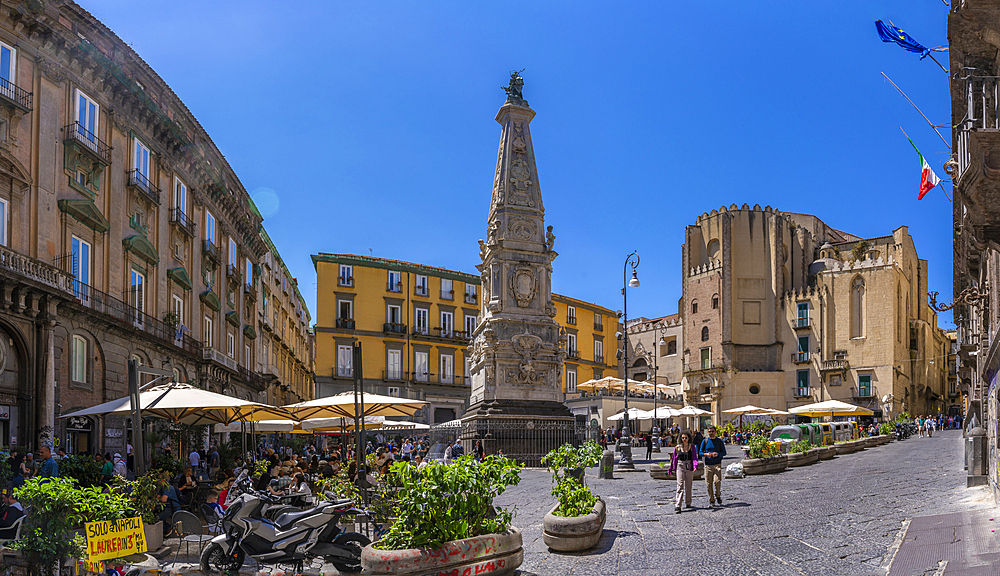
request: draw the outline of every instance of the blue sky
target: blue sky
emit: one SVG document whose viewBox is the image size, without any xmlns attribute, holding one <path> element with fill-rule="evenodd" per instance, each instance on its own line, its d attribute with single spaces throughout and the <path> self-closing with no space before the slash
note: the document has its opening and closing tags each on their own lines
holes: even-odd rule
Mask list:
<svg viewBox="0 0 1000 576">
<path fill-rule="evenodd" d="M 473 272 L 485 228 L 500 129 L 494 120 L 510 70 L 524 68 L 524 96 L 537 113 L 531 128 L 547 220 L 557 236 L 552 290 L 620 310 L 623 261 L 628 252 L 639 251 L 641 288 L 629 290 L 629 317 L 675 313 L 681 290 L 680 257 L 684 226 L 722 204 L 770 205 L 783 211 L 815 213 L 830 225 L 868 238 L 907 224 L 921 257 L 930 261 L 929 289 L 951 295 L 951 203 L 936 189 L 918 203 L 919 160 L 898 127 L 903 126 L 940 176 L 950 151 L 879 72 L 886 72 L 937 125 L 951 123 L 947 76 L 932 62 L 878 40 L 873 21 L 891 20 L 929 48 L 946 44 L 948 8 L 939 0 L 795 2 L 430 2 L 84 1 L 83 5 L 133 47 L 185 102 L 224 154 L 265 214 L 265 223 L 315 316 L 316 281 L 309 255 L 318 252 L 369 254 Z"/>
</svg>

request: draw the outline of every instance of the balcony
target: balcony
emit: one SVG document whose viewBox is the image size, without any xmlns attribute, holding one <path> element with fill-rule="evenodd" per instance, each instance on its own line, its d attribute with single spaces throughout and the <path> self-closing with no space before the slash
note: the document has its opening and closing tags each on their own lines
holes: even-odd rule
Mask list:
<svg viewBox="0 0 1000 576">
<path fill-rule="evenodd" d="M 136 190 L 147 199 L 157 205 L 160 205 L 161 190 L 156 186 L 150 182 L 146 175 L 139 170 L 135 169 L 127 172 L 127 186 Z"/>
<path fill-rule="evenodd" d="M 237 372 L 241 378 L 245 381 L 250 388 L 260 391 L 266 389 L 267 382 L 264 376 L 241 365 L 237 366 Z"/>
<path fill-rule="evenodd" d="M 405 335 L 407 330 L 407 325 L 405 324 L 389 322 L 390 323 L 384 323 L 383 328 L 383 332 L 386 334 L 396 334 Z"/>
<path fill-rule="evenodd" d="M 353 276 L 346 277 L 344 276 L 338 276 L 338 286 L 347 287 L 354 287 L 353 280 L 354 282 Z"/>
<path fill-rule="evenodd" d="M 355 320 L 346 318 L 336 318 L 336 328 L 341 329 L 347 329 L 351 330 L 355 329 Z"/>
<path fill-rule="evenodd" d="M 202 358 L 205 360 L 212 361 L 222 365 L 235 372 L 237 371 L 238 366 L 235 360 L 222 352 L 214 349 L 206 347 L 202 351 Z"/>
<path fill-rule="evenodd" d="M 849 362 L 845 359 L 836 359 L 832 360 L 825 360 L 820 363 L 820 372 L 839 371 L 845 371 L 850 369 Z"/>
<path fill-rule="evenodd" d="M 0 99 L 9 103 L 23 112 L 30 112 L 32 108 L 32 93 L 24 90 L 8 80 L 0 78 Z"/>
<path fill-rule="evenodd" d="M 229 264 L 226 268 L 227 279 L 228 278 L 233 281 L 238 281 L 240 277 L 240 272 L 238 267 L 234 264 Z"/>
<path fill-rule="evenodd" d="M 398 282 L 394 284 L 392 283 L 387 283 L 387 291 L 389 292 L 402 293 L 402 283 Z"/>
<path fill-rule="evenodd" d="M 405 377 L 406 373 L 401 370 L 389 370 L 382 372 L 382 377 L 384 381 L 396 381 L 400 382 L 407 381 Z"/>
<path fill-rule="evenodd" d="M 600 332 L 602 332 L 604 329 L 603 323 L 594 323 L 594 330 Z"/>
<path fill-rule="evenodd" d="M 74 293 L 73 287 L 74 281 L 72 275 L 58 268 L 18 253 L 6 247 L 0 246 L 0 271 L 1 271 L 45 285 L 70 295 Z"/>
<path fill-rule="evenodd" d="M 75 122 L 64 127 L 64 144 L 71 144 L 75 145 L 83 152 L 91 156 L 92 158 L 105 166 L 110 165 L 111 161 L 110 155 L 112 148 L 77 122 Z"/>
<path fill-rule="evenodd" d="M 170 223 L 174 225 L 190 237 L 194 237 L 194 223 L 181 208 L 175 208 L 170 210 Z"/>
<path fill-rule="evenodd" d="M 594 362 L 598 363 L 604 363 L 604 358 L 603 354 L 595 354 Z"/>
<path fill-rule="evenodd" d="M 579 359 L 579 351 L 574 349 L 575 350 L 568 350 L 567 353 L 567 358 L 572 359 Z"/>
<path fill-rule="evenodd" d="M 468 304 L 478 304 L 478 295 L 475 293 L 466 293 L 464 297 L 464 302 Z"/>
<path fill-rule="evenodd" d="M 428 296 L 428 288 L 424 285 L 415 285 L 414 290 L 414 294 L 418 296 Z"/>
<path fill-rule="evenodd" d="M 268 315 L 264 313 L 261 320 L 262 326 L 265 330 L 269 332 L 273 332 L 273 325 L 271 320 Z"/>
<path fill-rule="evenodd" d="M 807 329 L 811 327 L 810 318 L 806 317 L 800 317 L 796 319 L 794 329 Z"/>
<path fill-rule="evenodd" d="M 856 403 L 868 402 L 869 403 L 875 401 L 877 398 L 869 391 L 866 393 L 863 391 L 857 395 L 852 397 L 852 401 Z"/>
<path fill-rule="evenodd" d="M 443 290 L 440 293 L 440 298 L 443 300 L 454 300 L 454 290 L 447 291 Z"/>
<path fill-rule="evenodd" d="M 209 239 L 205 239 L 203 242 L 203 254 L 211 260 L 216 263 L 220 263 L 220 253 L 219 248 L 215 245 L 213 241 Z"/>
<path fill-rule="evenodd" d="M 577 318 L 574 316 L 571 316 L 567 317 L 567 323 L 571 325 L 576 325 L 577 323 Z"/>
<path fill-rule="evenodd" d="M 162 343 L 170 345 L 195 355 L 200 355 L 202 351 L 202 344 L 172 324 L 168 324 L 125 302 L 93 287 L 73 280 L 70 285 L 78 303 L 99 314 L 105 315 L 120 326 L 126 328 L 129 333 L 142 332 Z"/>
<path fill-rule="evenodd" d="M 402 373 L 406 380 L 416 384 L 428 384 L 457 385 L 462 386 L 471 384 L 471 379 L 458 374 L 448 375 L 444 375 L 433 373 L 424 373 L 420 374 L 414 372 L 410 373 Z"/>
<path fill-rule="evenodd" d="M 807 387 L 795 387 L 793 394 L 796 399 L 811 398 L 811 388 Z"/>
<path fill-rule="evenodd" d="M 244 294 L 248 299 L 252 301 L 256 301 L 257 292 L 255 288 L 256 288 L 254 284 L 243 283 L 243 290 Z"/>
<path fill-rule="evenodd" d="M 796 352 L 791 355 L 792 362 L 797 364 L 806 363 L 810 362 L 810 352 Z"/>
</svg>

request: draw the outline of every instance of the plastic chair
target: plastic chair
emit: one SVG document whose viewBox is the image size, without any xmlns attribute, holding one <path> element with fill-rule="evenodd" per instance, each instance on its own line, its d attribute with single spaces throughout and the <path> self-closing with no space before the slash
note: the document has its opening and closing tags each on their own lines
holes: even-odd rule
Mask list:
<svg viewBox="0 0 1000 576">
<path fill-rule="evenodd" d="M 204 543 L 211 540 L 214 536 L 209 534 L 205 534 L 204 527 L 196 516 L 189 512 L 181 510 L 174 513 L 171 519 L 171 522 L 180 540 L 173 562 L 175 564 L 182 543 L 186 545 L 186 554 L 189 554 L 191 543 L 197 543 L 199 557 Z"/>
<path fill-rule="evenodd" d="M 18 518 L 9 526 L 4 528 L 3 531 L 4 532 L 12 535 L 8 538 L 0 538 L 0 548 L 3 548 L 3 545 L 8 542 L 18 540 L 20 537 L 22 526 L 27 517 L 27 513 Z"/>
</svg>

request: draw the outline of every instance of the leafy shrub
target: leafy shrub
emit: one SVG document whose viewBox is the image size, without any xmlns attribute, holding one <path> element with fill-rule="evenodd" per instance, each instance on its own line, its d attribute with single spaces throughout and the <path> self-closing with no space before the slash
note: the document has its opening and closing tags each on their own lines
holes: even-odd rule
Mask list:
<svg viewBox="0 0 1000 576">
<path fill-rule="evenodd" d="M 588 441 L 579 447 L 575 447 L 571 444 L 567 443 L 551 451 L 541 459 L 541 463 L 554 469 L 554 478 L 558 479 L 559 470 L 594 466 L 598 464 L 602 455 L 602 447 L 594 441 Z"/>
<path fill-rule="evenodd" d="M 767 438 L 763 436 L 755 436 L 750 437 L 748 442 L 750 458 L 766 458 L 780 455 L 781 452 L 779 446 L 775 443 L 769 442 Z"/>
<path fill-rule="evenodd" d="M 890 422 L 887 422 L 879 424 L 878 429 L 880 435 L 891 435 L 895 433 L 896 426 L 895 423 Z"/>
<path fill-rule="evenodd" d="M 808 441 L 804 440 L 800 440 L 790 444 L 789 448 L 789 452 L 798 453 L 804 453 L 811 449 L 812 445 Z"/>
<path fill-rule="evenodd" d="M 162 479 L 163 470 L 153 470 L 131 482 L 127 482 L 128 491 L 130 495 L 130 508 L 134 515 L 141 517 L 144 524 L 155 524 L 159 515 L 166 505 L 159 500 L 160 493 L 167 484 L 166 480 Z"/>
<path fill-rule="evenodd" d="M 552 493 L 556 496 L 559 502 L 559 506 L 553 513 L 558 516 L 569 517 L 577 517 L 591 513 L 598 498 L 585 486 L 572 477 L 568 477 L 558 483 Z"/>
<path fill-rule="evenodd" d="M 124 519 L 130 514 L 127 496 L 116 490 L 106 493 L 99 487 L 79 488 L 74 478 L 59 477 L 55 478 L 33 478 L 16 490 L 15 495 L 29 512 L 22 530 L 20 539 L 7 545 L 22 551 L 36 570 L 40 569 L 45 574 L 51 574 L 54 564 L 69 557 L 80 557 L 85 548 L 85 538 L 76 531 L 83 529 L 86 522 Z"/>
<path fill-rule="evenodd" d="M 407 462 L 394 463 L 389 474 L 400 484 L 395 505 L 396 520 L 389 533 L 376 543 L 376 548 L 389 550 L 415 548 L 437 549 L 446 542 L 492 533 L 502 533 L 509 529 L 513 516 L 511 511 L 492 507 L 492 501 L 508 487 L 519 483 L 521 467 L 515 462 L 501 456 L 490 456 L 477 463 L 472 455 L 466 455 L 449 464 L 429 463 L 420 471 Z"/>
<path fill-rule="evenodd" d="M 72 455 L 62 458 L 58 463 L 60 477 L 69 477 L 75 479 L 81 487 L 91 487 L 100 485 L 102 477 L 101 472 L 102 465 L 97 463 L 93 456 L 87 456 Z"/>
<path fill-rule="evenodd" d="M 175 460 L 171 457 L 163 453 L 158 453 L 152 457 L 152 464 L 151 469 L 170 472 L 171 478 L 180 475 L 183 471 L 185 465 L 184 461 L 179 460 Z"/>
</svg>

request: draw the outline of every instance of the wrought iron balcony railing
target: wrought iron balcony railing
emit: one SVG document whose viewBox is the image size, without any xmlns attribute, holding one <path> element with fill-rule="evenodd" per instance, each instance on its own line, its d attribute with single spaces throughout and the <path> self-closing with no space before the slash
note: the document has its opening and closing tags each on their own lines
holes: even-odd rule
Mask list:
<svg viewBox="0 0 1000 576">
<path fill-rule="evenodd" d="M 185 233 L 192 237 L 194 236 L 194 223 L 181 208 L 174 208 L 170 210 L 170 222 L 178 226 Z"/>
<path fill-rule="evenodd" d="M 0 78 L 0 97 L 8 101 L 16 107 L 25 112 L 31 111 L 32 107 L 32 93 L 24 90 L 8 80 Z"/>
<path fill-rule="evenodd" d="M 161 190 L 149 181 L 148 177 L 138 169 L 127 171 L 127 185 L 136 189 L 151 201 L 158 205 L 160 204 Z"/>
<path fill-rule="evenodd" d="M 336 327 L 340 329 L 355 329 L 355 320 L 346 318 L 336 318 Z"/>
<path fill-rule="evenodd" d="M 84 151 L 88 152 L 97 160 L 105 165 L 110 165 L 111 161 L 111 147 L 88 130 L 82 125 L 77 122 L 75 122 L 64 127 L 64 142 L 73 142 L 78 144 Z"/>
<path fill-rule="evenodd" d="M 406 324 L 398 323 L 384 323 L 383 328 L 383 333 L 394 334 L 406 334 L 407 326 Z"/>
</svg>

